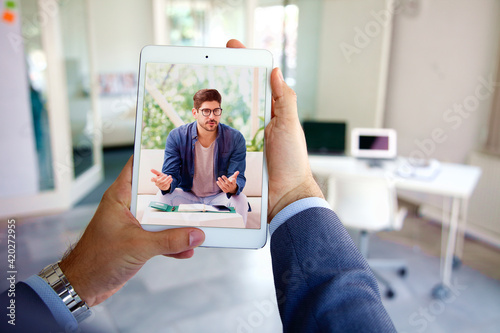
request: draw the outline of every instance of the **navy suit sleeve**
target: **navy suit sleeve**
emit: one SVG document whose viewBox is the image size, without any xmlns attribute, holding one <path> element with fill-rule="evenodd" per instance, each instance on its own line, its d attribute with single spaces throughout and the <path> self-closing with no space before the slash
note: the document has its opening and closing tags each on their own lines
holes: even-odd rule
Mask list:
<svg viewBox="0 0 500 333">
<path fill-rule="evenodd" d="M 284 332 L 396 332 L 393 324 L 381 302 L 377 282 L 367 263 L 358 250 L 344 227 L 331 209 L 316 207 L 307 209 L 293 216 L 274 231 L 271 240 L 271 252 L 277 299 Z"/>
<path fill-rule="evenodd" d="M 47 306 L 33 289 L 23 282 L 16 283 L 15 293 L 15 297 L 8 297 L 8 290 L 0 294 L 0 305 L 2 310 L 2 314 L 0 322 L 0 332 L 58 332 L 62 331 Z M 11 300 L 15 300 L 15 310 L 12 309 Z M 14 318 L 15 325 L 8 324 Z M 10 305 L 11 309 L 8 308 Z"/>
</svg>

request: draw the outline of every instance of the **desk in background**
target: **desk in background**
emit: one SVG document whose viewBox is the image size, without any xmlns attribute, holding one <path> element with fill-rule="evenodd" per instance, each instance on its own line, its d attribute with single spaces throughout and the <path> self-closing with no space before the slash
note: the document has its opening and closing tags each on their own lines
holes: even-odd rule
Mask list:
<svg viewBox="0 0 500 333">
<path fill-rule="evenodd" d="M 401 164 L 406 162 L 402 158 L 392 161 L 382 161 L 379 167 L 370 167 L 367 161 L 345 156 L 308 156 L 312 172 L 316 174 L 331 177 L 344 174 L 355 175 L 369 175 L 385 177 L 394 182 L 396 190 L 405 190 L 422 193 L 439 195 L 443 197 L 443 214 L 441 256 L 441 282 L 433 290 L 433 296 L 442 299 L 447 297 L 451 283 L 453 259 L 458 237 L 459 253 L 461 249 L 466 221 L 468 201 L 481 175 L 481 171 L 479 167 L 457 164 L 441 163 L 439 172 L 432 178 L 425 180 L 400 177 L 396 171 Z"/>
</svg>

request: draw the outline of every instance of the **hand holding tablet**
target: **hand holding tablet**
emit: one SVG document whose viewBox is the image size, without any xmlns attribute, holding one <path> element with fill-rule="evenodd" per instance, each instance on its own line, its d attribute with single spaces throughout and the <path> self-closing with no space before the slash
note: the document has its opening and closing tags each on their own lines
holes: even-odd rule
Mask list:
<svg viewBox="0 0 500 333">
<path fill-rule="evenodd" d="M 265 245 L 267 230 L 267 171 L 265 167 L 265 138 L 262 130 L 271 119 L 270 74 L 272 70 L 272 56 L 267 50 L 158 46 L 146 46 L 141 53 L 139 75 L 131 211 L 145 230 L 154 231 L 183 227 L 198 227 L 205 232 L 205 247 L 259 248 Z M 192 214 L 180 211 L 161 211 L 151 207 L 151 202 L 160 202 L 171 207 L 196 204 L 227 207 L 234 210 L 236 214 L 212 213 Z M 252 146 L 257 140 L 261 140 L 260 145 Z"/>
<path fill-rule="evenodd" d="M 218 243 L 211 230 L 223 230 L 227 228 L 164 228 L 169 230 L 154 232 L 146 231 L 133 215 L 129 209 L 137 209 L 137 192 L 141 193 L 132 173 L 137 172 L 138 162 L 136 154 L 133 171 L 131 158 L 118 178 L 105 193 L 94 216 L 76 246 L 62 259 L 60 266 L 66 276 L 80 296 L 91 306 L 101 303 L 117 291 L 153 256 L 162 255 L 180 259 L 189 258 L 194 254 L 193 249 L 201 244 L 207 245 L 206 235 L 212 236 L 208 246 L 230 245 L 249 248 L 264 245 L 260 237 L 265 234 L 266 227 L 254 230 L 242 229 L 236 244 Z M 309 196 L 323 197 L 317 185 L 312 179 L 309 169 L 303 136 L 298 119 L 294 93 L 283 80 L 277 68 L 271 75 L 273 91 L 273 115 L 266 129 L 266 150 L 269 157 L 269 183 L 270 187 L 269 204 L 269 220 L 281 209 L 296 200 Z M 231 170 L 223 174 L 235 177 L 237 183 L 244 181 L 240 170 Z M 145 170 L 146 183 L 159 190 L 151 181 L 151 168 Z M 267 212 L 267 192 L 262 191 L 262 212 Z M 160 173 L 172 178 L 172 185 L 176 180 L 169 174 L 154 168 L 157 173 L 153 177 L 159 177 Z M 228 46 L 241 47 L 241 42 L 229 41 Z M 159 164 L 163 163 L 163 149 L 161 152 Z M 222 214 L 229 216 L 236 214 L 231 211 Z M 212 205 L 223 211 L 225 206 Z M 250 233 L 247 240 L 244 232 Z M 266 95 L 266 107 L 269 100 Z M 267 177 L 264 169 L 263 177 Z"/>
</svg>

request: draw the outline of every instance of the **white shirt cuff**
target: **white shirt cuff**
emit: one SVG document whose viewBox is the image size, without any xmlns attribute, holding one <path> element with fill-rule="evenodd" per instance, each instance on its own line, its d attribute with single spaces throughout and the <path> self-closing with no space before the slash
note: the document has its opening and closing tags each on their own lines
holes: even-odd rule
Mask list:
<svg viewBox="0 0 500 333">
<path fill-rule="evenodd" d="M 331 208 L 327 201 L 321 198 L 315 197 L 308 197 L 294 202 L 287 206 L 279 212 L 275 216 L 270 223 L 269 230 L 271 237 L 275 230 L 293 216 L 307 209 L 315 207 L 322 207 L 331 209 Z"/>
</svg>

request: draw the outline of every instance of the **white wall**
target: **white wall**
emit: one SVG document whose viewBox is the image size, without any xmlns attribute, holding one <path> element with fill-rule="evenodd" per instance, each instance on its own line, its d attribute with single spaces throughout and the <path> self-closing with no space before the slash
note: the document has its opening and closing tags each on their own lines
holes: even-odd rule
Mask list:
<svg viewBox="0 0 500 333">
<path fill-rule="evenodd" d="M 89 14 L 91 19 L 92 25 L 91 29 L 93 36 L 95 51 L 94 49 L 96 71 L 99 73 L 104 72 L 117 72 L 130 71 L 137 72 L 139 67 L 139 55 L 142 47 L 149 44 L 153 44 L 153 18 L 151 1 L 121 0 L 89 0 L 90 4 L 90 10 Z"/>
<path fill-rule="evenodd" d="M 415 158 L 434 158 L 438 160 L 457 163 L 465 163 L 473 150 L 480 148 L 484 142 L 487 128 L 487 121 L 492 101 L 492 92 L 491 81 L 495 79 L 496 68 L 500 59 L 499 50 L 500 28 L 500 0 L 421 0 L 416 2 L 418 6 L 412 15 L 402 12 L 395 16 L 385 118 L 385 126 L 395 128 L 398 133 L 398 154 Z M 443 198 L 426 195 L 417 195 L 413 193 L 398 193 L 403 197 L 421 204 L 420 213 L 433 219 L 439 221 L 442 215 Z M 488 202 L 478 203 L 473 194 L 471 201 L 471 211 L 488 211 Z M 474 219 L 470 225 L 477 225 L 484 221 Z M 468 218 L 477 219 L 478 213 Z"/>
<path fill-rule="evenodd" d="M 500 28 L 500 2 L 496 0 L 417 0 L 419 6 L 413 15 L 403 12 L 395 15 L 391 60 L 389 78 L 385 126 L 395 128 L 398 133 L 398 147 L 400 155 L 416 157 L 435 158 L 442 161 L 464 163 L 470 151 L 478 147 L 484 138 L 486 128 L 485 124 L 491 105 L 491 94 L 482 82 L 493 80 L 496 72 L 496 66 L 499 60 L 498 47 Z M 464 104 L 462 113 L 453 110 L 459 108 Z M 433 138 L 433 130 L 440 134 Z"/>
<path fill-rule="evenodd" d="M 348 128 L 359 127 L 374 127 L 376 122 L 375 113 L 378 97 L 379 79 L 382 50 L 383 26 L 377 22 L 373 14 L 383 10 L 385 6 L 385 0 L 323 0 L 321 33 L 319 37 L 319 63 L 318 67 L 316 111 L 315 118 L 323 120 L 348 120 Z M 366 35 L 367 30 L 373 37 Z"/>
<path fill-rule="evenodd" d="M 15 197 L 35 194 L 39 191 L 38 178 L 38 163 L 34 136 L 33 119 L 29 92 L 28 75 L 26 68 L 24 51 L 22 45 L 18 43 L 21 38 L 20 15 L 17 15 L 17 19 L 13 25 L 0 20 L 0 49 L 2 53 L 0 65 L 0 153 L 2 157 L 0 165 L 0 197 Z M 14 40 L 18 42 L 12 44 Z M 0 210 L 5 210 L 3 206 Z"/>
<path fill-rule="evenodd" d="M 92 57 L 96 74 L 111 73 L 138 73 L 140 54 L 141 49 L 146 45 L 154 44 L 152 1 L 120 0 L 89 0 L 89 7 L 91 39 L 93 43 Z M 102 117 L 103 146 L 116 146 L 132 144 L 134 137 L 136 94 L 120 96 L 98 97 L 97 106 Z"/>
<path fill-rule="evenodd" d="M 317 107 L 317 96 L 318 82 L 317 77 L 319 70 L 319 55 L 318 51 L 320 44 L 321 23 L 323 2 L 319 0 L 299 0 L 296 2 L 299 9 L 299 18 L 297 42 L 297 80 L 295 90 L 299 97 L 297 101 L 298 103 L 299 116 L 302 118 L 314 118 Z"/>
</svg>

